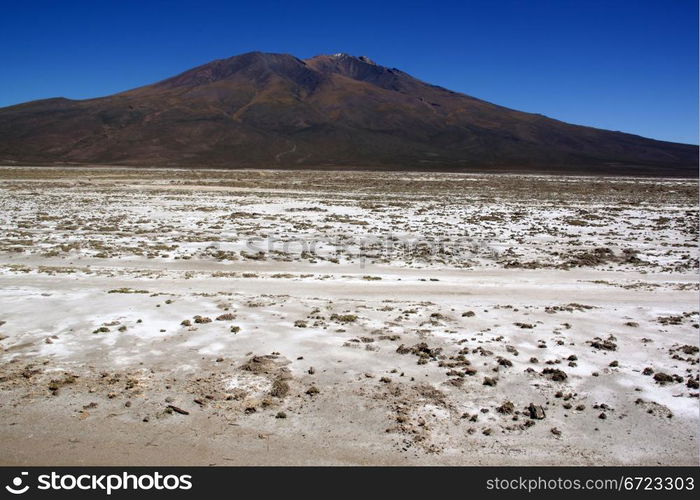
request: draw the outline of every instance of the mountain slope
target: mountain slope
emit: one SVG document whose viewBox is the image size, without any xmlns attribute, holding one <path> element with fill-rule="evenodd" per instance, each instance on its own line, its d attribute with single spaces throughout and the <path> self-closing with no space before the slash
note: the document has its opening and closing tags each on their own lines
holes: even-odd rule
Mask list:
<svg viewBox="0 0 700 500">
<path fill-rule="evenodd" d="M 148 166 L 231 167 L 473 169 L 534 170 L 546 172 L 647 173 L 662 175 L 697 175 L 698 147 L 652 140 L 629 134 L 567 124 L 544 116 L 512 110 L 423 82 L 397 69 L 380 66 L 366 58 L 339 54 L 302 60 L 289 55 L 254 52 L 208 63 L 161 82 L 103 98 L 76 101 L 61 98 L 36 101 L 0 109 L 0 163 L 79 163 Z"/>
</svg>

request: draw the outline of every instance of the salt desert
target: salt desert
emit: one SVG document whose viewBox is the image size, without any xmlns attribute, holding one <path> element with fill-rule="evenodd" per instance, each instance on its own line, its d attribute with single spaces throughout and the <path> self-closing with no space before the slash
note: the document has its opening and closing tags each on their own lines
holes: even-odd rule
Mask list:
<svg viewBox="0 0 700 500">
<path fill-rule="evenodd" d="M 428 173 L 2 167 L 0 179 L 0 465 L 275 464 L 698 465 L 698 180 Z"/>
</svg>

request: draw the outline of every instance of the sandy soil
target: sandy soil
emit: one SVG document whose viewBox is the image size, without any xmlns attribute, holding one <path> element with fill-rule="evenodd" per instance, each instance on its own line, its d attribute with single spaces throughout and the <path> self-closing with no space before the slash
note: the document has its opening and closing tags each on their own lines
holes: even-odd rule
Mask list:
<svg viewBox="0 0 700 500">
<path fill-rule="evenodd" d="M 228 171 L 26 168 L 0 169 L 0 465 L 126 464 L 504 464 L 509 465 L 698 464 L 698 210 L 697 181 L 418 173 Z"/>
</svg>

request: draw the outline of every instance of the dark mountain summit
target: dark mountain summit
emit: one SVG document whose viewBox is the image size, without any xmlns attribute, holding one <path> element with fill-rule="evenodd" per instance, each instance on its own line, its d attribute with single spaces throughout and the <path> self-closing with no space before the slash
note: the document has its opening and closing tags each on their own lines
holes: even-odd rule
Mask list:
<svg viewBox="0 0 700 500">
<path fill-rule="evenodd" d="M 254 52 L 208 63 L 157 83 L 107 97 L 79 101 L 59 98 L 36 101 L 0 109 L 0 164 L 103 164 L 145 166 L 313 168 L 363 168 L 532 171 L 624 174 L 697 175 L 698 147 L 648 139 L 633 135 L 568 124 L 539 115 L 515 111 L 417 80 L 399 69 L 383 67 L 366 57 L 354 57 L 346 54 L 324 55 L 304 60 L 289 55 Z"/>
</svg>

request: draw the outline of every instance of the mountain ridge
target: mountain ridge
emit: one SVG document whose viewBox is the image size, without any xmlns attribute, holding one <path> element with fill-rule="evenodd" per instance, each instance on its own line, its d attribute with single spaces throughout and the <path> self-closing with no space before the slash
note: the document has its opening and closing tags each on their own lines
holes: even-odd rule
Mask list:
<svg viewBox="0 0 700 500">
<path fill-rule="evenodd" d="M 320 55 L 303 60 L 288 54 L 253 52 L 215 60 L 158 82 L 108 96 L 82 100 L 52 98 L 0 108 L 0 164 L 75 164 L 244 168 L 362 168 L 472 171 L 477 170 L 697 176 L 698 146 L 653 140 L 625 133 L 569 124 L 540 114 L 517 111 L 422 81 L 400 70 L 379 65 L 367 57 L 344 54 Z"/>
</svg>

